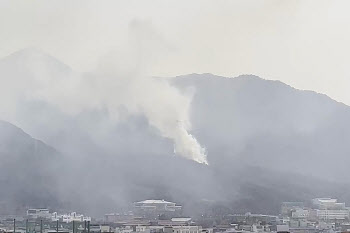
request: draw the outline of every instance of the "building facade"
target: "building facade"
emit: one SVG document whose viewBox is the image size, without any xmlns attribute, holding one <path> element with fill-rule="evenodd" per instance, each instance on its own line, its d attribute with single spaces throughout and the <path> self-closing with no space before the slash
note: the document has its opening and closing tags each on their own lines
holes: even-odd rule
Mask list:
<svg viewBox="0 0 350 233">
<path fill-rule="evenodd" d="M 163 200 L 144 200 L 146 201 L 135 202 L 133 207 L 135 215 L 142 216 L 148 218 L 158 218 L 161 216 L 165 216 L 168 218 L 174 217 L 178 216 L 181 212 L 182 208 L 182 206 L 178 205 L 176 205 L 176 203 Z"/>
</svg>

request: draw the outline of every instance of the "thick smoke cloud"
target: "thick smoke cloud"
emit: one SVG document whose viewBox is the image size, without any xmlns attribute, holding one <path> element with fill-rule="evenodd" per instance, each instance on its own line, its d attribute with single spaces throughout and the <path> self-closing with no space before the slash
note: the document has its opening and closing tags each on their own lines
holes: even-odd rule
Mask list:
<svg viewBox="0 0 350 233">
<path fill-rule="evenodd" d="M 89 74 L 77 74 L 70 71 L 68 67 L 60 67 L 59 72 L 53 72 L 40 62 L 46 57 L 30 57 L 28 66 L 35 71 L 32 79 L 22 86 L 16 93 L 25 92 L 25 99 L 43 101 L 58 107 L 63 112 L 72 116 L 77 115 L 84 111 L 90 111 L 103 108 L 108 112 L 110 124 L 123 119 L 125 112 L 120 109 L 126 109 L 128 114 L 141 114 L 145 115 L 150 125 L 156 128 L 161 136 L 168 138 L 173 141 L 175 154 L 197 162 L 207 164 L 205 150 L 193 136 L 187 131 L 191 129 L 189 116 L 192 94 L 188 93 L 182 93 L 166 81 L 159 78 L 150 78 L 149 75 L 152 69 L 170 48 L 162 37 L 155 31 L 150 22 L 144 21 L 133 21 L 129 26 L 129 36 L 126 43 L 119 49 L 114 50 L 101 59 L 97 69 Z M 49 65 L 56 66 L 53 62 L 49 59 Z M 98 134 L 93 132 L 96 139 Z M 18 87 L 16 83 L 13 87 Z"/>
</svg>

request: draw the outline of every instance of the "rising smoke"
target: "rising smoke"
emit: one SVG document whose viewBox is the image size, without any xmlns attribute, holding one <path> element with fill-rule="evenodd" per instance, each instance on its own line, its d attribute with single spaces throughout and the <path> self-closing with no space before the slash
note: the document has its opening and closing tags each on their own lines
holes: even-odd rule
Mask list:
<svg viewBox="0 0 350 233">
<path fill-rule="evenodd" d="M 161 36 L 157 34 L 150 22 L 144 21 L 133 21 L 129 26 L 129 35 L 126 43 L 110 52 L 101 59 L 96 69 L 87 74 L 65 73 L 53 75 L 40 65 L 34 62 L 35 74 L 30 86 L 23 84 L 23 90 L 27 99 L 42 100 L 58 107 L 61 111 L 73 116 L 77 115 L 83 111 L 105 108 L 112 122 L 121 121 L 125 114 L 120 112 L 121 107 L 126 108 L 129 115 L 136 114 L 141 114 L 145 116 L 152 127 L 156 128 L 160 135 L 173 141 L 175 154 L 201 163 L 208 165 L 205 150 L 189 132 L 191 128 L 190 119 L 190 108 L 192 95 L 182 93 L 163 79 L 149 77 L 152 69 L 162 57 L 169 52 L 169 47 Z"/>
<path fill-rule="evenodd" d="M 146 116 L 150 124 L 158 129 L 161 135 L 174 141 L 174 152 L 179 155 L 197 162 L 207 164 L 205 151 L 198 142 L 188 131 L 191 127 L 189 117 L 191 100 L 191 96 L 180 93 L 179 90 L 172 86 L 166 81 L 155 78 L 149 78 L 148 75 L 152 68 L 162 56 L 167 47 L 163 39 L 155 31 L 149 22 L 133 21 L 130 25 L 130 30 L 128 43 L 121 50 L 112 53 L 102 60 L 98 73 L 102 74 L 95 77 L 108 77 L 108 79 L 103 81 L 99 80 L 93 83 L 99 83 L 98 92 L 103 102 L 107 105 L 109 109 L 118 109 L 118 105 L 124 105 L 132 112 L 141 112 Z"/>
</svg>

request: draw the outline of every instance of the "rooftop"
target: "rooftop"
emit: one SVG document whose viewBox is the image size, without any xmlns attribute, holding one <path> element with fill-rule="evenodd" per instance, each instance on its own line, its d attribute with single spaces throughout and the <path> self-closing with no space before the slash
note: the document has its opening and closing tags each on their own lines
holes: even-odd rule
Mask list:
<svg viewBox="0 0 350 233">
<path fill-rule="evenodd" d="M 143 200 L 145 201 L 140 201 L 135 203 L 144 204 L 169 204 L 174 202 L 170 202 L 163 200 Z"/>
<path fill-rule="evenodd" d="M 191 218 L 187 217 L 189 218 L 182 217 L 184 218 L 179 217 L 177 218 L 172 218 L 171 221 L 176 222 L 186 222 L 191 221 Z"/>
<path fill-rule="evenodd" d="M 337 199 L 329 198 L 317 198 L 313 199 L 319 202 L 328 203 L 336 203 L 337 201 Z"/>
</svg>

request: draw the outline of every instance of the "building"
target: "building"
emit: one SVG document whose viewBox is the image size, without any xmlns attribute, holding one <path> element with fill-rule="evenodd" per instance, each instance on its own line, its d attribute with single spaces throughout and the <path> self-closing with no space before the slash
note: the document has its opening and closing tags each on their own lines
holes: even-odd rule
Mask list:
<svg viewBox="0 0 350 233">
<path fill-rule="evenodd" d="M 173 226 L 172 229 L 173 231 L 171 232 L 176 233 L 201 233 L 202 231 L 202 227 L 200 226 Z"/>
<path fill-rule="evenodd" d="M 144 200 L 146 201 L 135 202 L 134 204 L 134 208 L 138 210 L 147 211 L 165 211 L 174 212 L 180 210 L 181 210 L 182 207 L 177 205 L 173 202 L 169 202 L 164 200 Z"/>
<path fill-rule="evenodd" d="M 185 226 L 192 225 L 193 223 L 191 218 L 173 218 L 170 220 L 158 220 L 158 225 L 161 226 Z"/>
<path fill-rule="evenodd" d="M 296 208 L 292 210 L 291 211 L 291 217 L 294 219 L 307 219 L 309 216 L 309 212 L 311 212 L 307 209 L 300 208 Z"/>
<path fill-rule="evenodd" d="M 303 209 L 304 207 L 304 203 L 302 202 L 283 202 L 281 206 L 281 214 L 284 216 L 289 216 L 291 215 L 291 211 L 294 209 L 299 208 Z"/>
<path fill-rule="evenodd" d="M 27 217 L 31 219 L 43 218 L 44 219 L 50 219 L 51 217 L 51 215 L 48 209 L 28 209 L 27 212 Z"/>
<path fill-rule="evenodd" d="M 338 199 L 330 198 L 316 198 L 312 200 L 312 204 L 315 209 L 313 209 L 310 213 L 310 218 L 312 219 L 328 221 L 329 220 L 348 220 L 349 218 L 349 210 L 346 208 L 345 203 L 340 203 L 336 200 Z"/>
<path fill-rule="evenodd" d="M 276 222 L 278 218 L 279 217 L 271 215 L 257 214 L 247 213 L 245 214 L 230 214 L 226 216 L 226 219 L 232 223 L 238 223 L 245 222 L 249 224 L 252 224 L 256 223 L 263 222 L 267 223 Z"/>
<path fill-rule="evenodd" d="M 91 224 L 90 227 L 90 232 L 95 233 L 101 233 L 102 231 L 102 226 L 98 224 Z"/>
<path fill-rule="evenodd" d="M 313 203 L 314 208 L 322 210 L 330 210 L 328 209 L 335 210 L 340 210 L 345 209 L 345 203 L 341 203 L 337 202 L 337 199 L 329 198 L 316 198 L 312 200 L 312 205 Z"/>
<path fill-rule="evenodd" d="M 349 210 L 345 209 L 339 210 L 335 210 L 329 209 L 331 210 L 323 209 L 321 210 L 317 209 L 316 210 L 312 210 L 313 217 L 316 219 L 321 220 L 326 220 L 324 221 L 331 220 L 348 220 L 349 218 Z"/>
<path fill-rule="evenodd" d="M 182 208 L 182 206 L 178 205 L 176 205 L 176 203 L 163 200 L 144 200 L 146 201 L 135 202 L 134 205 L 134 213 L 137 215 L 142 216 L 148 218 L 157 218 L 161 216 L 168 218 L 179 216 L 181 212 Z"/>
<path fill-rule="evenodd" d="M 178 217 L 176 218 L 172 218 L 171 221 L 176 224 L 183 225 L 190 225 L 192 223 L 192 219 L 189 217 L 185 218 L 187 217 Z"/>
<path fill-rule="evenodd" d="M 51 216 L 51 221 L 60 221 L 66 223 L 70 223 L 74 221 L 77 222 L 91 221 L 91 217 L 83 216 L 85 215 L 78 214 L 75 212 L 70 213 L 61 215 L 57 214 L 57 212 L 53 212 Z"/>
<path fill-rule="evenodd" d="M 277 233 L 279 232 L 283 232 L 287 233 L 288 232 L 289 233 L 290 231 L 289 230 L 289 226 L 287 225 L 277 225 L 276 228 Z"/>
</svg>

